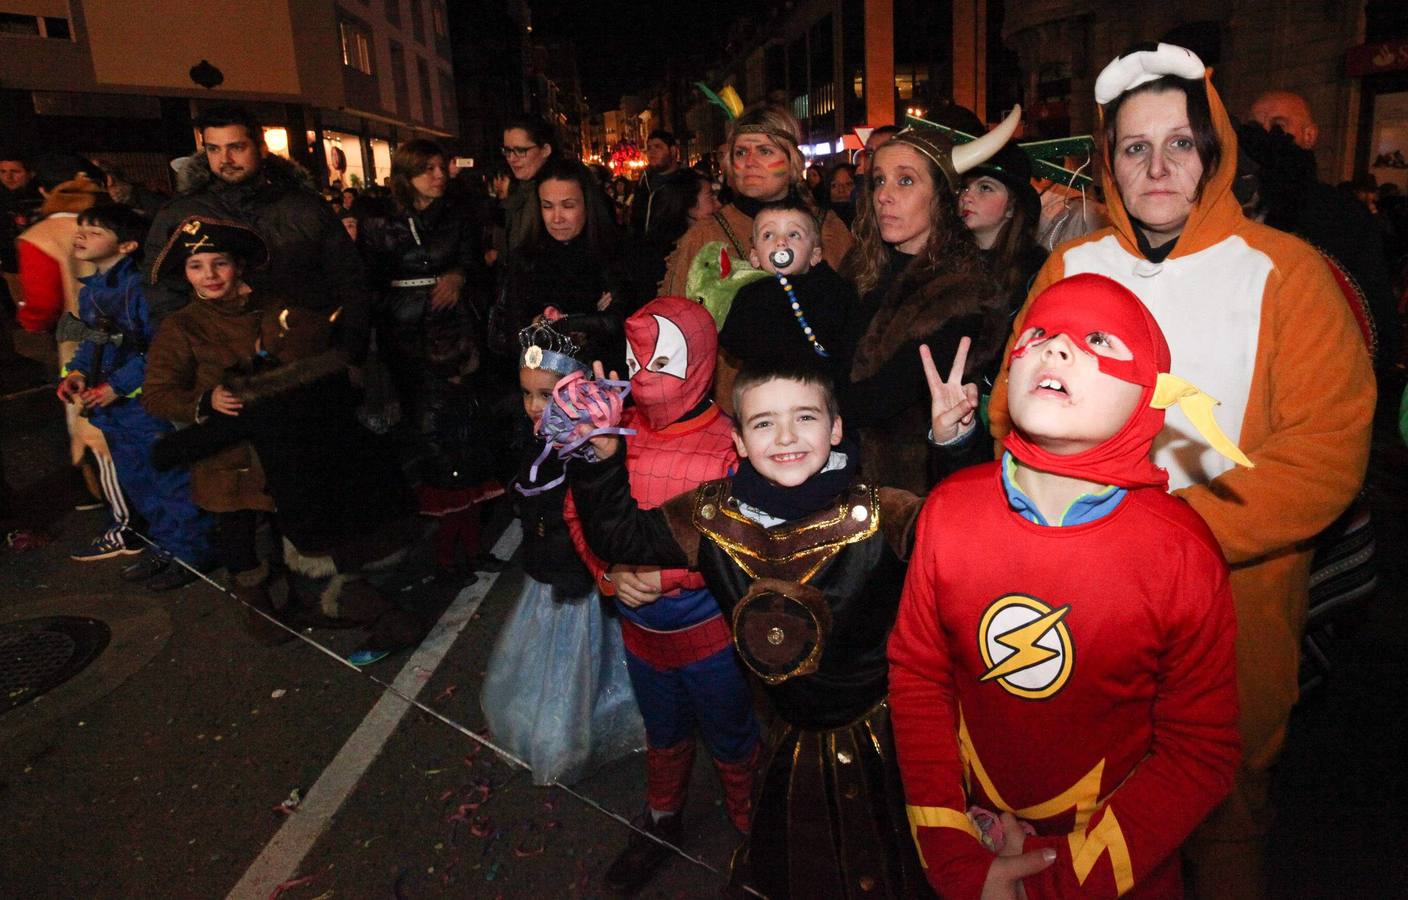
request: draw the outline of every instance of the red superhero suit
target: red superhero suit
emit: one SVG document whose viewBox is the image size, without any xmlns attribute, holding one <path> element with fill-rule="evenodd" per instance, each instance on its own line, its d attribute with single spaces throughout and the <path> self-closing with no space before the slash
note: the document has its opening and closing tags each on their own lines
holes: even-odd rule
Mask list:
<svg viewBox="0 0 1408 900">
<path fill-rule="evenodd" d="M 1035 828 L 1022 850 L 1056 849 L 1056 862 L 1022 881 L 1027 897 L 1182 897 L 1177 848 L 1227 792 L 1240 759 L 1234 653 L 1235 625 L 1227 568 L 1208 528 L 1188 505 L 1165 492 L 1166 474 L 1147 460 L 1167 404 L 1197 402 L 1196 389 L 1167 375 L 1169 353 L 1156 324 L 1130 292 L 1100 276 L 1079 276 L 1057 284 L 1032 303 L 1025 331 L 1014 358 L 1060 334 L 1083 338 L 1098 331 L 1123 338 L 1134 359 L 1097 358 L 1104 374 L 1144 386 L 1141 404 L 1120 432 L 1089 450 L 1064 456 L 1047 453 L 1023 436 L 1007 440 L 1010 455 L 1030 468 L 1061 473 L 1127 492 L 1110 510 L 1078 524 L 1053 527 L 1028 520 L 1014 509 L 1000 462 L 967 469 L 943 482 L 926 501 L 888 654 L 895 737 L 912 830 L 931 884 L 944 897 L 979 897 L 994 858 L 968 808 L 1009 811 Z"/>
<path fill-rule="evenodd" d="M 731 646 L 729 627 L 699 573 L 685 569 L 662 569 L 660 599 L 635 608 L 618 601 L 629 671 L 647 731 L 647 804 L 658 813 L 677 813 L 683 806 L 694 753 L 694 730 L 699 727 L 724 784 L 727 810 L 735 826 L 746 832 L 751 808 L 752 770 L 760 740 L 749 691 Z M 705 482 L 730 475 L 737 464 L 731 421 L 708 399 L 718 347 L 713 319 L 705 308 L 684 298 L 666 297 L 652 301 L 624 322 L 634 407 L 625 412 L 621 425 L 636 431 L 625 441 L 631 493 L 642 508 L 652 508 Z M 615 596 L 615 587 L 606 574 L 611 565 L 588 550 L 570 493 L 565 513 L 578 552 L 597 579 L 603 595 Z"/>
</svg>

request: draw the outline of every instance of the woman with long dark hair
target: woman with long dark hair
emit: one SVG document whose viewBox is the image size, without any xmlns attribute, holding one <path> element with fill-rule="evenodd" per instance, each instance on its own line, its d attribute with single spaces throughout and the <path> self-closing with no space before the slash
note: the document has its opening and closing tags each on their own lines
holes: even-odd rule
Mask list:
<svg viewBox="0 0 1408 900">
<path fill-rule="evenodd" d="M 600 185 L 587 167 L 576 160 L 556 159 L 546 164 L 538 173 L 539 213 L 535 234 L 510 261 L 502 307 L 507 328 L 516 331 L 526 327 L 550 308 L 564 316 L 601 316 L 611 323 L 613 333 L 620 333 L 620 324 L 637 303 L 622 263 L 619 231 Z"/>
<path fill-rule="evenodd" d="M 863 471 L 871 482 L 925 494 L 935 478 L 929 460 L 929 402 L 918 347 L 927 343 L 940 367 L 950 365 L 964 336 L 971 339 L 966 371 L 979 371 L 1000 349 L 1005 324 L 1004 301 L 991 282 L 973 239 L 959 217 L 956 196 L 961 174 L 989 158 L 1015 130 L 1018 117 L 1015 111 L 1000 127 L 975 142 L 955 147 L 944 133 L 930 129 L 907 129 L 876 150 L 869 173 L 870 189 L 854 223 L 858 243 L 843 265 L 842 275 L 853 281 L 862 299 L 849 332 L 851 344 L 850 384 L 840 392 L 843 420 L 861 438 Z"/>
</svg>

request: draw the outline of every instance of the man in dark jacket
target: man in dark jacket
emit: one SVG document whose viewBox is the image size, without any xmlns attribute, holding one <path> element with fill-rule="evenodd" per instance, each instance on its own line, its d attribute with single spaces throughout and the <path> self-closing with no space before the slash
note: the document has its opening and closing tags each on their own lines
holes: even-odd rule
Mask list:
<svg viewBox="0 0 1408 900">
<path fill-rule="evenodd" d="M 1270 91 L 1260 96 L 1251 106 L 1251 119 L 1265 134 L 1250 129 L 1252 121 L 1238 131 L 1242 150 L 1260 166 L 1260 189 L 1266 224 L 1298 235 L 1335 259 L 1362 290 L 1375 322 L 1378 341 L 1377 368 L 1394 365 L 1399 355 L 1397 307 L 1384 254 L 1381 232 L 1368 210 L 1318 179 L 1314 151 L 1319 132 L 1305 99 L 1287 91 Z"/>
<path fill-rule="evenodd" d="M 369 329 L 370 299 L 360 258 L 344 227 L 298 168 L 265 151 L 259 124 L 249 112 L 233 105 L 208 109 L 195 123 L 201 134 L 204 153 L 189 165 L 196 183 L 163 207 L 155 217 L 146 242 L 147 259 L 154 259 L 179 223 L 191 215 L 212 216 L 244 223 L 256 229 L 269 245 L 270 263 L 245 275 L 256 294 L 281 298 L 292 305 L 329 313 L 340 307 L 338 344 L 356 364 L 364 356 Z M 179 271 L 166 274 L 147 291 L 152 314 L 156 321 L 187 304 L 191 288 Z"/>
<path fill-rule="evenodd" d="M 675 136 L 667 130 L 655 130 L 650 134 L 646 144 L 647 169 L 638 183 L 630 203 L 629 221 L 632 231 L 639 236 L 645 234 L 650 226 L 653 195 L 660 187 L 672 180 L 686 177 L 680 166 L 679 151 Z"/>
</svg>

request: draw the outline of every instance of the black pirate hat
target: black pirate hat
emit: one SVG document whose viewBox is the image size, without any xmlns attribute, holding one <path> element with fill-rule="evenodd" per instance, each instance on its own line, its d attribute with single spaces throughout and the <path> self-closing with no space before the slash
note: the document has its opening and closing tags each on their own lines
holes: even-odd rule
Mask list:
<svg viewBox="0 0 1408 900">
<path fill-rule="evenodd" d="M 202 216 L 191 216 L 183 220 L 173 232 L 151 266 L 150 281 L 155 284 L 161 275 L 178 266 L 183 266 L 187 258 L 197 253 L 227 253 L 249 268 L 259 267 L 268 261 L 267 243 L 253 228 L 238 222 Z"/>
</svg>

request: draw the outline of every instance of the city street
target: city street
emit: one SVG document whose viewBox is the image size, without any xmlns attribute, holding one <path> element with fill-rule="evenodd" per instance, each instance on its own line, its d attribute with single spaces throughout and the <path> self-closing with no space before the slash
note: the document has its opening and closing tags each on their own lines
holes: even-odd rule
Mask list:
<svg viewBox="0 0 1408 900">
<path fill-rule="evenodd" d="M 4 369 L 7 397 L 0 406 L 7 477 L 20 492 L 25 513 L 55 538 L 39 549 L 0 552 L 0 624 L 53 616 L 87 617 L 105 622 L 112 636 L 94 662 L 68 682 L 0 716 L 0 894 L 28 898 L 117 897 L 599 897 L 600 875 L 628 833 L 612 813 L 629 818 L 642 803 L 642 760 L 624 759 L 577 786 L 580 796 L 532 785 L 528 777 L 450 725 L 392 695 L 372 675 L 462 727 L 481 729 L 478 695 L 485 662 L 522 577 L 515 568 L 470 585 L 432 578 L 428 561 L 413 561 L 387 583 L 405 602 L 444 613 L 423 645 L 358 672 L 302 642 L 264 649 L 244 636 L 236 601 L 201 582 L 169 595 L 153 595 L 117 580 L 118 560 L 76 564 L 66 554 L 101 525 L 101 512 L 70 512 L 78 493 L 64 468 L 62 419 L 48 389 L 16 393 L 39 374 L 18 362 Z M 1303 701 L 1274 780 L 1279 807 L 1271 860 L 1277 897 L 1386 897 L 1386 886 L 1408 884 L 1408 863 L 1402 854 L 1406 701 L 1400 688 L 1405 614 L 1404 507 L 1408 486 L 1405 452 L 1382 427 L 1371 485 L 1384 579 L 1376 601 L 1331 646 L 1335 668 L 1325 685 Z M 699 764 L 686 817 L 686 850 L 704 863 L 672 859 L 645 897 L 716 897 L 732 843 L 713 772 Z M 357 646 L 359 633 L 319 631 L 308 636 L 341 654 Z M 517 545 L 517 527 L 499 510 L 492 529 L 502 555 Z"/>
</svg>

